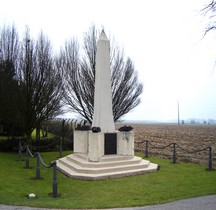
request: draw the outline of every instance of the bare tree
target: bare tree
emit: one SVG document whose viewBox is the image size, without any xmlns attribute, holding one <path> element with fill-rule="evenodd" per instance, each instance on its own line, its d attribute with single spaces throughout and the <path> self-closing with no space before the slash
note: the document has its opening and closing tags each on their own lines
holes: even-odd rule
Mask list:
<svg viewBox="0 0 216 210">
<path fill-rule="evenodd" d="M 81 55 L 78 43 L 74 40 L 65 43 L 65 47 L 61 51 L 58 66 L 61 68 L 64 87 L 64 103 L 70 107 L 72 111 L 78 113 L 82 117 L 91 123 L 93 118 L 94 96 L 95 69 L 96 65 L 96 46 L 99 35 L 98 31 L 93 24 L 90 29 L 84 36 L 84 43 L 83 52 Z M 123 51 L 113 43 L 110 47 L 111 49 L 110 61 L 111 67 L 111 79 L 112 91 L 113 109 L 114 121 L 118 121 L 122 117 L 134 108 L 141 102 L 139 97 L 143 89 L 143 85 L 138 82 L 138 78 L 133 63 L 130 58 L 125 58 Z"/>
<path fill-rule="evenodd" d="M 14 98 L 17 87 L 16 78 L 16 70 L 18 65 L 19 45 L 19 39 L 18 34 L 14 25 L 10 27 L 8 26 L 4 26 L 0 31 L 0 121 L 4 122 L 4 124 L 11 123 L 15 123 L 15 118 L 14 118 L 16 111 L 16 107 L 12 106 L 14 105 Z"/>
<path fill-rule="evenodd" d="M 114 64 L 112 70 L 112 87 L 113 103 L 114 121 L 116 121 L 129 112 L 134 108 L 140 103 L 140 101 L 139 97 L 142 92 L 144 86 L 140 83 L 138 83 L 138 79 L 136 71 L 135 71 L 133 63 L 130 58 L 126 58 L 126 62 L 122 62 L 122 69 L 118 67 L 118 64 L 116 67 L 117 60 Z M 119 59 L 123 59 L 123 57 Z"/>
<path fill-rule="evenodd" d="M 15 26 L 13 24 L 10 28 L 10 26 L 4 26 L 0 31 L 0 51 L 2 61 L 7 61 L 13 63 L 14 67 L 14 70 L 17 68 L 19 51 L 19 47 L 20 43 L 18 33 Z M 16 72 L 12 72 L 14 73 Z"/>
<path fill-rule="evenodd" d="M 92 89 L 93 88 L 89 87 L 89 83 L 93 82 L 91 80 L 85 81 L 89 78 L 89 74 L 88 74 L 81 69 L 81 64 L 79 52 L 79 46 L 76 40 L 72 40 L 65 43 L 65 48 L 60 53 L 60 57 L 58 61 L 58 66 L 60 70 L 61 68 L 62 73 L 63 87 L 63 99 L 64 103 L 70 107 L 75 112 L 80 114 L 81 116 L 89 121 L 92 119 L 92 112 L 93 108 L 92 103 L 88 99 L 92 100 L 92 98 L 87 96 L 92 93 Z"/>
<path fill-rule="evenodd" d="M 19 85 L 18 96 L 17 100 L 18 100 L 17 106 L 18 106 L 17 120 L 24 130 L 27 136 L 28 141 L 32 140 L 31 139 L 31 134 L 34 129 L 40 127 L 42 123 L 56 116 L 61 113 L 61 96 L 62 98 L 61 86 L 62 86 L 59 72 L 57 70 L 50 42 L 42 33 L 40 35 L 36 42 L 30 38 L 29 32 L 27 31 L 22 44 L 22 49 L 20 50 L 19 67 L 17 72 Z"/>
<path fill-rule="evenodd" d="M 209 19 L 209 21 L 205 30 L 205 34 L 203 35 L 205 35 L 209 32 L 215 30 L 216 30 L 216 2 L 215 0 L 211 0 L 207 5 L 205 5 L 201 11 L 203 15 L 208 17 Z"/>
</svg>

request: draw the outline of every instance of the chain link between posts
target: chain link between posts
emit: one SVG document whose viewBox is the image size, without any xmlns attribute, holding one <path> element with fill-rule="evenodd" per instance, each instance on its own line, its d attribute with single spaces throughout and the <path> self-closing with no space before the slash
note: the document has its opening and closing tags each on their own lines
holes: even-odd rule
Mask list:
<svg viewBox="0 0 216 210">
<path fill-rule="evenodd" d="M 148 140 L 143 140 L 145 141 L 137 142 L 138 145 L 141 144 L 145 143 L 145 154 L 144 154 L 147 159 L 149 156 L 149 148 L 156 149 L 164 149 L 170 147 L 172 147 L 173 154 L 172 155 L 172 162 L 175 163 L 176 163 L 177 151 L 177 149 L 179 149 L 188 154 L 195 154 L 199 152 L 201 152 L 206 150 L 210 151 L 208 153 L 208 171 L 212 171 L 213 169 L 212 164 L 213 166 L 212 159 L 212 147 L 206 147 L 202 149 L 194 150 L 192 151 L 184 148 L 178 145 L 177 143 L 173 142 L 167 145 L 163 146 L 157 146 L 153 144 Z"/>
</svg>

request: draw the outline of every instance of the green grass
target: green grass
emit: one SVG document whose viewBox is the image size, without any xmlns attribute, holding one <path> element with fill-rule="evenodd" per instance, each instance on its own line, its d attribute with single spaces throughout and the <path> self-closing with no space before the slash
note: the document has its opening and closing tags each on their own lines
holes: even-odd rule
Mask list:
<svg viewBox="0 0 216 210">
<path fill-rule="evenodd" d="M 41 139 L 45 138 L 48 139 L 52 139 L 56 137 L 56 135 L 52 133 L 48 132 L 47 135 L 47 137 L 43 137 L 42 130 L 40 130 L 40 135 Z M 32 139 L 36 139 L 36 129 L 34 129 L 31 135 L 32 137 Z M 8 136 L 0 136 L 0 140 L 8 140 Z"/>
<path fill-rule="evenodd" d="M 17 162 L 17 154 L 7 153 L 0 153 L 0 203 L 2 204 L 31 206 L 53 208 L 106 208 L 150 205 L 168 202 L 179 199 L 211 194 L 216 194 L 216 171 L 209 172 L 205 170 L 208 167 L 186 163 L 171 164 L 169 160 L 150 158 L 149 161 L 160 164 L 161 168 L 158 172 L 117 179 L 112 179 L 93 181 L 71 179 L 58 172 L 58 190 L 61 195 L 59 198 L 48 197 L 48 193 L 52 192 L 52 169 L 48 169 L 41 166 L 41 176 L 45 179 L 41 180 L 36 180 L 30 179 L 35 176 L 35 168 L 36 160 L 31 158 L 29 163 L 34 169 L 24 169 L 25 161 Z M 59 152 L 51 152 L 49 153 L 41 153 L 42 158 L 47 164 L 54 160 L 59 156 Z M 36 199 L 29 199 L 24 196 L 30 193 L 34 193 L 39 197 Z M 71 152 L 64 152 L 65 155 Z"/>
<path fill-rule="evenodd" d="M 8 137 L 6 136 L 0 136 L 0 140 L 8 140 Z"/>
<path fill-rule="evenodd" d="M 45 138 L 51 139 L 55 137 L 56 136 L 52 133 L 48 132 L 47 134 L 47 138 L 46 136 Z M 36 139 L 36 129 L 34 129 L 32 133 L 33 134 L 31 134 L 33 139 Z M 42 140 L 44 137 L 43 138 L 42 130 L 40 130 L 40 136 Z"/>
</svg>

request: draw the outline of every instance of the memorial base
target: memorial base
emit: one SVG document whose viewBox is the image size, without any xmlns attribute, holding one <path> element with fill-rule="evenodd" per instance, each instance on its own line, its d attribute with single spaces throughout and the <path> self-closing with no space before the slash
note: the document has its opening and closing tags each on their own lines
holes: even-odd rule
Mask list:
<svg viewBox="0 0 216 210">
<path fill-rule="evenodd" d="M 136 156 L 132 157 L 131 156 L 109 155 L 105 155 L 99 159 L 101 160 L 97 162 L 90 162 L 87 155 L 82 154 L 72 154 L 58 160 L 57 165 L 58 169 L 62 172 L 69 177 L 73 178 L 90 180 L 94 180 L 112 178 L 117 178 L 121 177 L 130 176 L 157 171 L 159 165 L 151 163 L 147 160 L 143 160 L 142 158 Z"/>
<path fill-rule="evenodd" d="M 58 169 L 68 176 L 74 178 L 95 180 L 93 179 L 99 179 L 114 178 L 126 176 L 130 176 L 144 173 L 155 172 L 158 168 L 157 164 L 150 163 L 150 161 L 134 156 L 134 135 L 133 131 L 127 132 L 104 133 L 102 132 L 94 133 L 91 131 L 74 131 L 74 153 L 58 160 L 57 165 Z"/>
</svg>

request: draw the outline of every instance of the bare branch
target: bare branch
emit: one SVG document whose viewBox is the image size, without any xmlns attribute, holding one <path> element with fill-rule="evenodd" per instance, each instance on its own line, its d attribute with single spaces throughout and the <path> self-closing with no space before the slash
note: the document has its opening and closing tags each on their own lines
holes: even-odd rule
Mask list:
<svg viewBox="0 0 216 210">
<path fill-rule="evenodd" d="M 214 0 L 212 0 L 209 4 L 205 5 L 203 9 L 201 9 L 201 11 L 204 16 L 207 16 L 208 14 L 209 22 L 205 30 L 204 36 L 202 37 L 204 37 L 211 31 L 215 30 L 216 26 L 216 19 L 215 21 L 216 13 L 215 15 L 216 11 L 216 1 Z"/>
<path fill-rule="evenodd" d="M 64 82 L 64 100 L 65 104 L 70 106 L 72 111 L 74 111 L 91 123 L 93 117 L 94 97 L 95 68 L 96 66 L 96 42 L 98 39 L 99 32 L 93 25 L 84 37 L 84 54 L 81 58 L 79 54 L 79 50 L 76 43 L 73 41 L 65 43 L 65 48 L 62 50 L 60 58 L 61 62 L 61 70 L 63 74 Z M 112 44 L 111 49 L 110 61 L 111 65 L 111 79 L 113 103 L 113 110 L 114 120 L 117 121 L 140 103 L 139 97 L 142 92 L 142 85 L 138 81 L 135 69 L 132 62 L 129 58 L 125 60 L 123 50 Z"/>
</svg>

